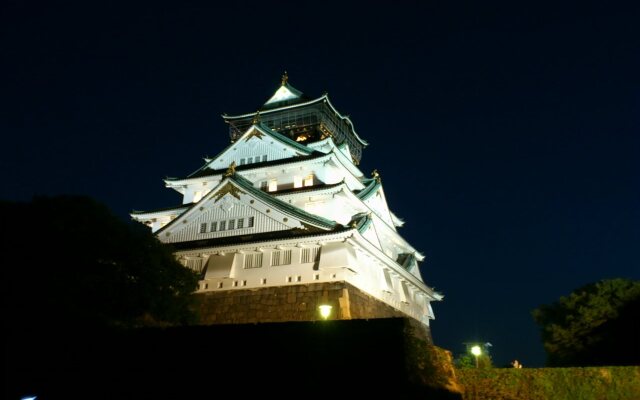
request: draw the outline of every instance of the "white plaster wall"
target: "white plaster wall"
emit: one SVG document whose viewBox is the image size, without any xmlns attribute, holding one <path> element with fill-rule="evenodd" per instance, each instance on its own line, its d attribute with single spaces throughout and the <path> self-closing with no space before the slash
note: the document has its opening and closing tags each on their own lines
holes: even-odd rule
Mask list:
<svg viewBox="0 0 640 400">
<path fill-rule="evenodd" d="M 414 288 L 399 275 L 392 272 L 393 290 L 388 292 L 382 271 L 382 265 L 364 251 L 358 251 L 350 244 L 343 241 L 325 243 L 321 248 L 319 262 L 301 263 L 301 249 L 309 245 L 300 245 L 269 247 L 257 247 L 251 250 L 245 250 L 235 253 L 234 266 L 227 277 L 200 280 L 199 291 L 211 291 L 244 289 L 339 281 L 345 281 L 376 298 L 409 315 L 428 324 L 428 303 L 425 296 L 416 296 L 418 290 Z M 271 266 L 271 256 L 274 251 L 291 250 L 291 264 L 285 265 Z M 262 267 L 243 269 L 245 254 L 263 253 Z M 408 297 L 402 289 L 403 284 L 407 286 Z M 203 259 L 208 257 L 207 253 L 202 255 Z M 310 247 L 319 247 L 312 244 Z"/>
<path fill-rule="evenodd" d="M 296 156 L 297 152 L 292 148 L 264 135 L 261 139 L 257 137 L 251 137 L 248 141 L 241 139 L 211 162 L 208 168 L 215 169 L 222 169 L 227 168 L 233 161 L 239 166 L 242 158 L 248 159 L 250 157 L 259 157 L 262 162 L 262 156 L 266 155 L 268 161 L 290 158 Z"/>
</svg>

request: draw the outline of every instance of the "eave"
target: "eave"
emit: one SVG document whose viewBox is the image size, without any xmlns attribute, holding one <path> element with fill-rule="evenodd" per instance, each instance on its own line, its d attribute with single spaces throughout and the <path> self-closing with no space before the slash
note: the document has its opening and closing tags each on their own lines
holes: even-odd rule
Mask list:
<svg viewBox="0 0 640 400">
<path fill-rule="evenodd" d="M 324 95 L 316 99 L 300 103 L 269 109 L 261 110 L 259 111 L 260 115 L 267 115 L 271 113 L 303 107 L 316 104 L 322 102 L 326 102 L 332 111 L 342 120 L 348 123 L 352 132 L 358 141 L 365 147 L 369 144 L 359 136 L 355 130 L 353 122 L 351 121 L 349 117 L 345 116 L 338 112 L 329 99 L 328 94 L 324 94 Z M 231 121 L 255 117 L 258 112 L 253 112 L 251 113 L 236 115 L 229 115 L 223 114 L 222 116 L 225 121 Z"/>
<path fill-rule="evenodd" d="M 135 210 L 130 213 L 131 217 L 136 220 L 146 220 L 154 218 L 169 217 L 173 215 L 180 215 L 189 209 L 191 205 L 183 205 L 179 206 L 167 207 L 154 210 L 146 211 L 141 211 Z"/>
<path fill-rule="evenodd" d="M 262 123 L 256 123 L 247 129 L 237 140 L 226 147 L 213 158 L 207 158 L 208 161 L 201 167 L 189 175 L 188 178 L 198 176 L 210 166 L 217 159 L 242 140 L 248 140 L 247 136 L 252 129 L 256 129 L 263 134 L 266 135 L 282 144 L 293 148 L 297 153 L 301 153 L 305 155 L 309 155 L 314 153 L 314 149 L 293 140 L 271 129 Z M 254 164 L 260 164 L 259 162 Z"/>
<path fill-rule="evenodd" d="M 314 152 L 307 156 L 301 156 L 248 164 L 236 166 L 236 172 L 245 172 L 257 169 L 275 166 L 281 166 L 300 163 L 310 161 L 319 160 L 330 155 L 319 152 Z M 199 182 L 204 177 L 212 177 L 218 175 L 222 175 L 225 173 L 227 166 L 223 168 L 217 169 L 203 168 L 190 176 L 183 178 L 172 178 L 164 180 L 165 184 L 170 185 L 176 185 L 187 184 L 193 182 Z"/>
<path fill-rule="evenodd" d="M 320 240 L 326 240 L 326 236 L 336 235 L 348 233 L 350 229 L 340 226 L 335 229 L 330 231 L 326 231 L 317 229 L 309 229 L 305 230 L 297 229 L 288 230 L 226 237 L 174 243 L 170 243 L 172 247 L 177 250 L 183 250 L 200 249 L 214 247 L 232 247 L 252 245 L 273 242 L 274 246 L 280 244 L 284 240 L 317 238 Z"/>
<path fill-rule="evenodd" d="M 235 173 L 225 178 L 205 196 L 196 203 L 192 203 L 186 211 L 178 218 L 174 219 L 155 233 L 157 235 L 172 227 L 180 220 L 184 217 L 186 218 L 197 207 L 208 200 L 217 193 L 220 188 L 229 183 L 233 184 L 265 203 L 277 209 L 284 214 L 301 221 L 301 223 L 317 227 L 326 230 L 330 230 L 335 229 L 338 224 L 334 221 L 329 220 L 325 218 L 311 214 L 301 209 L 283 201 L 261 190 L 254 187 L 252 182 L 251 182 L 239 174 Z"/>
<path fill-rule="evenodd" d="M 388 266 L 392 267 L 393 270 L 404 279 L 421 289 L 433 300 L 439 301 L 443 299 L 444 296 L 436 292 L 413 274 L 403 268 L 394 260 L 388 256 L 365 238 L 356 229 L 352 229 L 354 233 L 350 240 L 352 240 L 359 245 L 367 250 L 371 254 Z"/>
</svg>

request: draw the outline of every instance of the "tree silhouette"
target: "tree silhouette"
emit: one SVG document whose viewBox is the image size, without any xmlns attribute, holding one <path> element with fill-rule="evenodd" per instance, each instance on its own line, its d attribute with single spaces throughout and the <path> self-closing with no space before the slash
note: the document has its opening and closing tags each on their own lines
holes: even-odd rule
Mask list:
<svg viewBox="0 0 640 400">
<path fill-rule="evenodd" d="M 562 297 L 551 305 L 544 305 L 533 311 L 533 318 L 540 327 L 543 342 L 548 358 L 546 363 L 550 366 L 626 365 L 640 364 L 640 323 L 640 282 L 623 279 L 612 279 L 589 284 L 576 290 L 566 297 Z"/>
<path fill-rule="evenodd" d="M 166 325 L 187 324 L 194 321 L 196 316 L 189 306 L 197 281 L 197 275 L 178 264 L 168 247 L 161 243 L 143 227 L 124 222 L 112 215 L 106 207 L 86 197 L 65 196 L 52 198 L 36 198 L 30 203 L 0 203 L 0 208 L 11 233 L 5 254 L 10 254 L 10 261 L 4 268 L 5 294 L 10 311 L 10 326 L 17 336 L 25 332 L 41 332 L 42 326 L 55 326 L 57 330 L 70 331 L 80 328 L 133 327 L 154 324 Z"/>
</svg>

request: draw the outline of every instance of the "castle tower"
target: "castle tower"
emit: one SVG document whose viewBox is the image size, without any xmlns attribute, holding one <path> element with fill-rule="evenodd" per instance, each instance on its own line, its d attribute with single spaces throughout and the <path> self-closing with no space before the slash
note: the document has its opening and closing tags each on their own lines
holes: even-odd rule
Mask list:
<svg viewBox="0 0 640 400">
<path fill-rule="evenodd" d="M 229 128 L 231 144 L 196 171 L 184 178 L 165 180 L 166 186 L 183 195 L 182 205 L 159 210 L 131 213 L 134 219 L 149 226 L 161 241 L 173 245 L 176 257 L 183 265 L 200 273 L 199 293 L 203 323 L 242 323 L 320 319 L 319 305 L 331 306 L 329 319 L 410 317 L 428 326 L 433 314 L 430 303 L 443 298 L 423 283 L 418 264 L 424 257 L 397 233 L 404 222 L 391 212 L 387 204 L 380 175 L 375 170 L 371 177 L 365 176 L 358 167 L 366 142 L 358 136 L 350 119 L 337 112 L 326 94 L 315 99 L 309 98 L 291 86 L 285 73 L 279 88 L 257 112 L 223 117 Z"/>
</svg>

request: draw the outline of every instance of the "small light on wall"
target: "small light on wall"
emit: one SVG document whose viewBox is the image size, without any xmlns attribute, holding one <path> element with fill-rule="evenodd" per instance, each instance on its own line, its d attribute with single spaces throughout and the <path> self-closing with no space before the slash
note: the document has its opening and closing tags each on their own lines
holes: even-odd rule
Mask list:
<svg viewBox="0 0 640 400">
<path fill-rule="evenodd" d="M 326 320 L 327 319 L 328 319 L 331 314 L 332 306 L 330 305 L 321 305 L 318 307 L 321 317 Z"/>
</svg>

